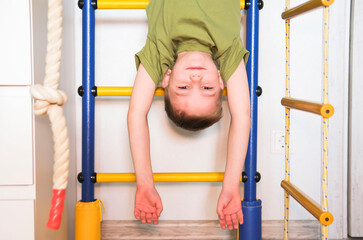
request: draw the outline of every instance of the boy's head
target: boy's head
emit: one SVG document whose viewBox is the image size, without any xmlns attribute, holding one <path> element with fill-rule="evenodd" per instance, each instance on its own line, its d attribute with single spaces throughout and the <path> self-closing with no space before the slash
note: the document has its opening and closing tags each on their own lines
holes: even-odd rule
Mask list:
<svg viewBox="0 0 363 240">
<path fill-rule="evenodd" d="M 168 70 L 164 77 L 162 86 L 165 90 L 165 109 L 169 118 L 178 126 L 188 130 L 197 131 L 209 127 L 219 120 L 222 116 L 222 108 L 221 99 L 224 86 L 223 81 L 217 68 L 210 54 L 202 52 L 183 52 L 178 54 L 178 57 L 172 70 Z"/>
</svg>

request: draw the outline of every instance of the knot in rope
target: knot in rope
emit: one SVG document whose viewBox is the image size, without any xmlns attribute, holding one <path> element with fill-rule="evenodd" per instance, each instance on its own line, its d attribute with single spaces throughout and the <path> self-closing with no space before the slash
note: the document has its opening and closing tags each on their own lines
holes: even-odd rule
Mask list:
<svg viewBox="0 0 363 240">
<path fill-rule="evenodd" d="M 46 115 L 48 111 L 51 106 L 54 105 L 62 106 L 66 103 L 68 98 L 65 92 L 64 91 L 41 85 L 38 84 L 32 87 L 31 88 L 31 93 L 34 99 L 36 99 L 36 103 L 34 105 L 34 111 L 35 115 L 40 116 Z"/>
</svg>

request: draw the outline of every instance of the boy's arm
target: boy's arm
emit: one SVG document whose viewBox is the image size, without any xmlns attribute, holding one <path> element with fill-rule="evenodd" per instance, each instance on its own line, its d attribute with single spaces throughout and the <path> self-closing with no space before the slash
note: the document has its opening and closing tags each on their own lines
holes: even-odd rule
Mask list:
<svg viewBox="0 0 363 240">
<path fill-rule="evenodd" d="M 157 219 L 153 213 L 159 217 L 162 209 L 161 200 L 154 186 L 150 155 L 150 144 L 148 123 L 147 119 L 147 115 L 151 106 L 156 86 L 142 64 L 140 64 L 136 77 L 130 101 L 127 119 L 131 152 L 136 175 L 137 188 L 135 206 L 135 217 L 143 222 L 151 222 L 152 218 L 156 224 L 157 223 Z"/>
<path fill-rule="evenodd" d="M 130 100 L 127 120 L 129 136 L 130 146 L 136 174 L 137 185 L 153 186 L 153 182 L 150 155 L 150 143 L 147 116 L 152 103 L 155 89 L 156 88 L 154 83 L 142 64 L 140 64 L 135 80 Z"/>
<path fill-rule="evenodd" d="M 221 226 L 224 230 L 226 222 L 229 229 L 238 228 L 237 216 L 238 216 L 240 225 L 243 223 L 243 217 L 241 209 L 241 202 L 239 190 L 240 179 L 244 164 L 249 139 L 250 127 L 250 102 L 248 82 L 245 67 L 243 59 L 236 70 L 227 82 L 229 110 L 231 115 L 231 120 L 228 139 L 227 156 L 227 160 L 222 191 L 218 203 L 217 210 L 219 217 Z"/>
</svg>

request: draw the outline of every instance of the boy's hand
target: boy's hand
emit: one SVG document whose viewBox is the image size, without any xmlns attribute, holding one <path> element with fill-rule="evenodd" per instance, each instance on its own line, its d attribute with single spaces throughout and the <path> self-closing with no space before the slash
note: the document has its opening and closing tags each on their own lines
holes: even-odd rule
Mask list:
<svg viewBox="0 0 363 240">
<path fill-rule="evenodd" d="M 231 189 L 222 189 L 222 191 L 219 198 L 217 206 L 217 212 L 219 217 L 219 221 L 222 229 L 225 229 L 227 224 L 229 230 L 236 229 L 238 229 L 238 223 L 243 225 L 243 215 L 241 205 L 241 200 L 238 186 L 237 188 Z"/>
<path fill-rule="evenodd" d="M 153 222 L 154 225 L 158 224 L 158 219 L 163 209 L 161 199 L 158 193 L 154 187 L 142 187 L 138 186 L 137 189 L 135 197 L 135 205 L 134 214 L 136 219 L 141 221 L 143 223 L 149 223 Z"/>
</svg>

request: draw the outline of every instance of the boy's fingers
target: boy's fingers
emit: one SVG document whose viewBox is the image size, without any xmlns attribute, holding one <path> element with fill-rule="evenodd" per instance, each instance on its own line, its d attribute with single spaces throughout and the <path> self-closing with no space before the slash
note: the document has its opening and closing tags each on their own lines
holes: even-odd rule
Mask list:
<svg viewBox="0 0 363 240">
<path fill-rule="evenodd" d="M 147 213 L 146 215 L 146 219 L 147 223 L 151 223 L 152 221 L 152 214 L 151 213 Z"/>
<path fill-rule="evenodd" d="M 229 230 L 232 230 L 233 229 L 232 220 L 230 215 L 227 215 L 225 216 L 227 225 Z"/>
<path fill-rule="evenodd" d="M 218 206 L 217 211 L 217 215 L 218 213 L 219 218 L 224 220 L 225 218 L 223 210 L 223 206 Z"/>
<path fill-rule="evenodd" d="M 231 216 L 234 229 L 238 229 L 238 222 L 236 214 L 232 214 L 232 216 Z"/>
<path fill-rule="evenodd" d="M 140 220 L 140 211 L 139 210 L 135 208 L 134 213 L 135 218 L 138 220 Z"/>
<path fill-rule="evenodd" d="M 217 212 L 217 213 L 219 217 L 219 221 L 222 229 L 226 229 L 225 214 L 224 216 L 223 210 L 223 206 L 219 207 L 218 205 Z"/>
<path fill-rule="evenodd" d="M 153 220 L 153 224 L 156 225 L 158 224 L 158 218 L 155 212 L 154 214 L 153 212 L 152 216 Z"/>
<path fill-rule="evenodd" d="M 141 221 L 142 223 L 146 223 L 146 213 L 142 211 L 141 212 L 140 216 L 141 214 Z"/>
<path fill-rule="evenodd" d="M 242 210 L 240 211 L 238 211 L 237 214 L 239 220 L 239 224 L 243 224 L 243 215 Z"/>
<path fill-rule="evenodd" d="M 225 224 L 225 220 L 220 218 L 219 217 L 219 222 L 222 229 L 225 229 L 226 228 Z"/>
</svg>

